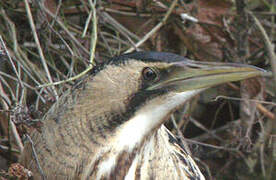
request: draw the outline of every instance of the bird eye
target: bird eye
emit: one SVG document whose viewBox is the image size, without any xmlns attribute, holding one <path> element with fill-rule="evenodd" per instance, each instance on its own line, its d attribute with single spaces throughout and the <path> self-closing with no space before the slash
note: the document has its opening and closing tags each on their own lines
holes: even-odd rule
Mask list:
<svg viewBox="0 0 276 180">
<path fill-rule="evenodd" d="M 157 76 L 157 73 L 151 68 L 147 67 L 143 69 L 142 74 L 144 79 L 150 81 L 155 80 Z"/>
</svg>

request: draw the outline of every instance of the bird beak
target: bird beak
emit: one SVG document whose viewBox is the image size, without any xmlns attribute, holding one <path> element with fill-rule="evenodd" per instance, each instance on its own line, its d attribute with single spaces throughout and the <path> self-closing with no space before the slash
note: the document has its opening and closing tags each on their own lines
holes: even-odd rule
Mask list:
<svg viewBox="0 0 276 180">
<path fill-rule="evenodd" d="M 252 66 L 248 65 L 231 63 L 203 62 L 198 62 L 190 60 L 186 60 L 188 61 L 174 62 L 169 66 L 164 69 L 164 77 L 161 77 L 159 81 L 148 88 L 148 90 L 152 90 L 169 87 L 174 89 L 175 91 L 180 92 L 191 90 L 209 88 L 209 87 L 228 82 L 237 81 L 245 79 L 263 75 L 265 72 L 265 70 Z"/>
</svg>

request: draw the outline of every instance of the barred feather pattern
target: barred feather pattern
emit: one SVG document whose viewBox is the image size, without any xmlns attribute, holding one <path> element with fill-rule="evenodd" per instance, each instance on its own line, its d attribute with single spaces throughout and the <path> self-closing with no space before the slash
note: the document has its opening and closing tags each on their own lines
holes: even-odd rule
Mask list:
<svg viewBox="0 0 276 180">
<path fill-rule="evenodd" d="M 147 139 L 145 139 L 145 143 L 139 148 L 134 148 L 132 152 L 123 151 L 117 154 L 112 153 L 112 151 L 106 152 L 96 158 L 93 163 L 93 170 L 92 168 L 88 179 L 95 179 L 99 180 L 106 179 L 115 179 L 122 180 L 120 179 L 133 180 L 160 179 L 169 180 L 173 179 L 176 180 L 203 180 L 205 179 L 195 162 L 187 152 L 179 146 L 177 142 L 173 136 L 170 132 L 166 127 L 162 125 L 159 130 L 156 131 L 156 133 Z M 109 167 L 106 171 L 102 170 L 103 166 Z M 111 163 L 108 165 L 103 163 Z"/>
<path fill-rule="evenodd" d="M 90 159 L 88 150 L 86 158 L 82 160 L 82 162 L 77 165 L 72 161 L 69 162 L 64 159 L 66 159 L 65 155 L 60 154 L 59 156 L 47 156 L 45 155 L 53 151 L 45 147 L 36 148 L 39 150 L 43 150 L 43 152 L 37 152 L 46 156 L 39 156 L 40 165 L 54 173 L 50 173 L 44 170 L 44 175 L 45 179 L 55 179 L 60 180 L 67 179 L 69 180 L 74 179 L 117 180 L 146 180 L 150 179 L 169 180 L 203 180 L 205 179 L 195 162 L 187 152 L 178 145 L 177 141 L 165 126 L 162 125 L 153 135 L 144 140 L 144 143 L 140 146 L 135 148 L 130 152 L 127 150 L 119 152 L 112 151 L 112 149 L 107 149 L 100 151 Z M 37 167 L 37 164 L 34 158 L 30 161 L 25 162 L 25 166 L 32 169 L 34 173 L 34 179 L 43 179 Z M 42 141 L 41 137 L 37 136 L 38 140 L 34 137 L 34 140 Z M 63 169 L 59 169 L 59 164 L 64 164 Z M 77 156 L 73 152 L 69 156 Z M 69 152 L 68 151 L 60 149 L 59 151 Z M 46 162 L 45 157 L 49 157 Z M 26 155 L 27 156 L 33 156 L 31 155 Z"/>
</svg>

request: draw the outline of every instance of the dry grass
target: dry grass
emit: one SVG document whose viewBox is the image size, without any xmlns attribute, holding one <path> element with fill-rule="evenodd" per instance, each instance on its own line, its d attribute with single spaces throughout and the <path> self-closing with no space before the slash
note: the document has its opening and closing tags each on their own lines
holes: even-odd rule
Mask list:
<svg viewBox="0 0 276 180">
<path fill-rule="evenodd" d="M 25 1 L 10 0 L 0 2 L 0 102 L 1 106 L 0 119 L 0 169 L 6 170 L 10 164 L 15 162 L 23 148 L 24 134 L 31 132 L 33 128 L 37 128 L 42 124 L 39 120 L 47 110 L 59 97 L 67 89 L 96 65 L 115 55 L 136 50 L 151 50 L 172 52 L 202 61 L 225 61 L 252 64 L 272 71 L 275 78 L 276 62 L 273 46 L 276 38 L 275 5 L 269 1 L 255 1 L 243 8 L 244 1 L 236 0 L 236 4 L 226 1 L 215 0 L 209 1 L 200 0 L 188 1 L 173 0 L 163 1 L 123 1 L 117 0 L 92 2 L 92 0 L 64 1 L 45 0 L 43 4 L 39 1 Z M 190 137 L 186 141 L 202 167 L 206 175 L 212 179 L 272 179 L 275 174 L 276 147 L 275 138 L 275 102 L 275 90 L 276 78 L 248 80 L 240 84 L 230 84 L 211 89 L 178 111 L 171 122 L 167 124 L 182 141 L 184 137 Z M 13 174 L 0 171 L 0 177 L 10 178 Z M 181 19 L 181 13 L 186 13 L 189 18 Z M 220 99 L 213 101 L 218 95 L 223 95 Z M 228 98 L 241 96 L 243 99 Z M 23 169 L 17 165 L 11 168 Z"/>
</svg>

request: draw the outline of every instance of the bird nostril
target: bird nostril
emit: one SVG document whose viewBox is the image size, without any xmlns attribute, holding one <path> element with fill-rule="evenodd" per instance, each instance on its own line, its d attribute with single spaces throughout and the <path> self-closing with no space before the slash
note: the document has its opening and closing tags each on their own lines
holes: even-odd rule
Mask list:
<svg viewBox="0 0 276 180">
<path fill-rule="evenodd" d="M 198 69 L 202 68 L 202 66 L 194 65 L 188 65 L 188 67 L 194 69 Z"/>
</svg>

